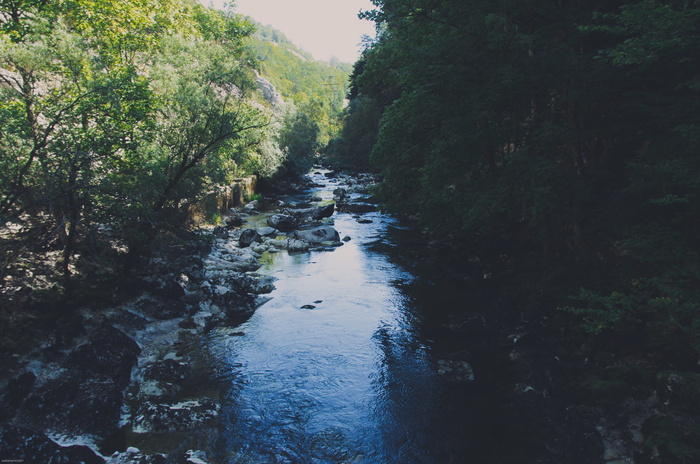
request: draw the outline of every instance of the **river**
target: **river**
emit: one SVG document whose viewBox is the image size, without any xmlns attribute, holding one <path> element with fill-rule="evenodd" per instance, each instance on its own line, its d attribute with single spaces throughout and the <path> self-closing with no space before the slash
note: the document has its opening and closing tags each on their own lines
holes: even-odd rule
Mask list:
<svg viewBox="0 0 700 464">
<path fill-rule="evenodd" d="M 483 451 L 482 437 L 474 432 L 484 425 L 475 413 L 484 401 L 469 394 L 473 382 L 456 380 L 441 371 L 431 338 L 426 334 L 431 302 L 444 304 L 447 289 L 420 281 L 421 276 L 397 263 L 396 252 L 401 246 L 402 225 L 390 216 L 376 212 L 363 214 L 361 224 L 353 214 L 336 212 L 332 218 L 341 237 L 351 237 L 344 245 L 333 250 L 290 254 L 283 252 L 266 255 L 261 273 L 277 277 L 276 289 L 248 321 L 233 329 L 237 336 L 222 331 L 210 339 L 210 348 L 221 363 L 220 376 L 225 379 L 220 432 L 216 447 L 219 460 L 228 463 L 466 463 Z M 307 193 L 329 201 L 336 183 L 317 172 L 312 179 L 320 186 Z M 413 289 L 422 288 L 419 298 Z"/>
</svg>

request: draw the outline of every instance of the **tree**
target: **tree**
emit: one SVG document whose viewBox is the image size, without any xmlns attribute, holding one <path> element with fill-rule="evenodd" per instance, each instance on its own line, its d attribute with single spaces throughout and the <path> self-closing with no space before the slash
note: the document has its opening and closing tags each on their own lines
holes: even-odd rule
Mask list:
<svg viewBox="0 0 700 464">
<path fill-rule="evenodd" d="M 312 167 L 317 151 L 320 147 L 318 139 L 320 128 L 307 111 L 300 111 L 295 108 L 291 108 L 285 119 L 283 127 L 280 134 L 280 145 L 284 150 L 286 154 L 286 158 L 283 164 L 285 170 L 285 174 L 294 177 L 298 177 L 306 173 Z"/>
<path fill-rule="evenodd" d="M 370 97 L 362 97 L 353 99 L 345 111 L 343 117 L 344 125 L 339 137 L 331 141 L 327 151 L 327 156 L 335 164 L 343 166 L 349 166 L 362 169 L 370 169 L 370 154 L 376 141 L 382 109 L 376 100 Z"/>
<path fill-rule="evenodd" d="M 519 289 L 535 305 L 554 307 L 567 304 L 567 295 L 579 295 L 569 307 L 587 316 L 587 326 L 622 330 L 629 318 L 638 321 L 637 331 L 652 327 L 670 334 L 689 326 L 687 342 L 698 337 L 697 300 L 691 289 L 697 285 L 697 225 L 697 158 L 693 151 L 697 141 L 698 3 L 650 0 L 606 2 L 487 2 L 375 0 L 376 9 L 363 15 L 377 22 L 380 35 L 355 68 L 351 88 L 351 109 L 370 99 L 380 105 L 381 116 L 370 159 L 385 177 L 377 194 L 393 210 L 417 216 L 423 227 L 438 236 L 450 236 L 471 246 L 463 252 L 479 256 L 480 262 L 519 283 Z M 344 144 L 349 144 L 362 127 L 372 126 L 372 115 L 346 119 Z"/>
<path fill-rule="evenodd" d="M 10 20 L 0 35 L 0 120 L 5 128 L 0 136 L 0 212 L 6 240 L 4 244 L 6 264 L 22 253 L 45 243 L 62 250 L 60 267 L 67 283 L 72 272 L 72 260 L 82 235 L 100 223 L 147 224 L 167 219 L 164 210 L 177 208 L 201 195 L 209 182 L 225 180 L 224 172 L 241 152 L 242 132 L 262 129 L 269 120 L 268 114 L 247 99 L 253 89 L 252 72 L 243 58 L 242 43 L 251 30 L 250 24 L 235 15 L 209 10 L 190 0 L 159 0 L 116 2 L 77 0 L 55 3 L 20 1 L 3 2 L 2 15 Z M 136 244 L 148 243 L 152 227 L 124 227 L 127 241 Z M 28 240 L 6 231 L 32 227 Z M 144 250 L 136 246 L 132 255 Z"/>
</svg>

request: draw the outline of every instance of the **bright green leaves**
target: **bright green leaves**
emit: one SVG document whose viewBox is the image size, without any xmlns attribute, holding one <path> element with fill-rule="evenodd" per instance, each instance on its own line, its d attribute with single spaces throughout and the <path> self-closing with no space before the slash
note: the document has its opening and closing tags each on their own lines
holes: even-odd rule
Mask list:
<svg viewBox="0 0 700 464">
<path fill-rule="evenodd" d="M 219 11 L 204 7 L 201 3 L 194 1 L 191 6 L 192 10 L 191 14 L 204 40 L 219 43 L 225 46 L 231 50 L 240 50 L 244 43 L 244 39 L 250 36 L 255 30 L 253 23 L 246 18 L 229 12 L 223 13 Z"/>
<path fill-rule="evenodd" d="M 0 32 L 0 123 L 4 129 L 0 135 L 0 228 L 14 222 L 22 226 L 38 223 L 49 236 L 32 237 L 40 242 L 59 237 L 57 246 L 62 252 L 62 269 L 66 279 L 71 273 L 71 259 L 89 228 L 106 223 L 124 226 L 127 242 L 142 246 L 153 231 L 146 224 L 176 216 L 162 215 L 163 210 L 183 209 L 219 183 L 226 183 L 248 163 L 250 148 L 263 138 L 272 114 L 250 97 L 255 86 L 253 70 L 248 67 L 240 46 L 251 31 L 250 23 L 235 15 L 206 8 L 194 0 L 130 0 L 123 2 L 99 0 L 65 0 L 54 2 L 2 1 L 0 13 L 6 22 Z M 15 237 L 5 243 L 17 250 L 35 245 Z"/>
<path fill-rule="evenodd" d="M 178 192 L 177 187 L 187 181 L 190 189 L 196 189 L 192 176 L 200 178 L 203 174 L 197 171 L 204 160 L 212 156 L 222 161 L 227 168 L 225 152 L 237 150 L 228 143 L 240 136 L 242 132 L 261 129 L 269 122 L 269 116 L 246 100 L 244 90 L 251 88 L 250 73 L 220 45 L 198 39 L 192 39 L 180 36 L 172 36 L 164 40 L 162 51 L 155 59 L 153 66 L 153 88 L 161 103 L 155 132 L 157 145 L 164 149 L 157 164 L 160 171 L 165 173 L 155 205 L 160 210 L 168 201 L 177 203 L 178 197 L 189 196 L 194 192 Z M 208 167 L 212 172 L 218 171 L 210 163 Z"/>
<path fill-rule="evenodd" d="M 52 11 L 56 6 L 55 2 L 48 0 L 0 0 L 0 34 L 15 43 L 23 41 L 26 35 L 36 31 L 37 23 L 37 19 L 41 17 L 48 19 L 53 17 Z"/>
<path fill-rule="evenodd" d="M 64 0 L 60 3 L 63 16 L 71 28 L 90 40 L 93 47 L 107 63 L 133 63 L 137 53 L 147 51 L 156 45 L 159 38 L 162 34 L 176 32 L 196 34 L 197 30 L 191 18 L 191 5 L 188 1 L 174 0 L 129 0 L 123 1 L 99 0 Z"/>
</svg>

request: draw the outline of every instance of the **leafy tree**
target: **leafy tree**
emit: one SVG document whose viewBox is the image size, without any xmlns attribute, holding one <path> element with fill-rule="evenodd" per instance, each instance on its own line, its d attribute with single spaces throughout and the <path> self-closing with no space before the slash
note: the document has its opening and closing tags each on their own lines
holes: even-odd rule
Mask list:
<svg viewBox="0 0 700 464">
<path fill-rule="evenodd" d="M 340 136 L 331 141 L 327 151 L 327 156 L 335 164 L 343 166 L 349 166 L 361 169 L 370 169 L 370 154 L 376 141 L 382 109 L 378 102 L 372 98 L 363 96 L 353 99 L 345 111 L 343 117 L 344 124 Z"/>
<path fill-rule="evenodd" d="M 2 78 L 6 86 L 3 91 L 7 99 L 0 116 L 9 129 L 0 140 L 0 151 L 3 165 L 1 210 L 3 223 L 17 220 L 27 213 L 41 211 L 52 217 L 51 234 L 57 236 L 63 252 L 62 269 L 67 277 L 70 273 L 69 267 L 81 225 L 92 221 L 84 217 L 86 213 L 95 214 L 92 207 L 102 179 L 98 168 L 111 163 L 133 144 L 134 135 L 138 132 L 139 122 L 148 111 L 148 94 L 144 80 L 132 69 L 124 68 L 106 74 L 87 59 L 87 44 L 80 36 L 61 27 L 50 30 L 37 26 L 32 34 L 25 35 L 24 40 L 15 44 L 5 42 L 2 57 L 5 68 Z"/>
<path fill-rule="evenodd" d="M 566 306 L 566 295 L 578 295 L 568 308 L 587 316 L 587 327 L 664 331 L 668 337 L 686 327 L 686 342 L 698 343 L 697 258 L 697 186 L 697 144 L 698 2 L 644 0 L 607 2 L 488 2 L 375 0 L 376 9 L 363 15 L 377 22 L 380 35 L 355 68 L 351 88 L 352 100 L 339 146 L 348 152 L 364 128 L 377 127 L 370 158 L 385 176 L 378 193 L 388 208 L 418 217 L 424 227 L 439 236 L 450 236 L 471 247 L 464 252 L 479 256 L 481 264 L 515 280 L 532 305 Z M 375 113 L 355 110 L 371 100 L 382 113 L 377 125 Z"/>
<path fill-rule="evenodd" d="M 280 133 L 280 146 L 284 147 L 286 154 L 286 158 L 283 164 L 285 168 L 285 174 L 294 177 L 298 177 L 308 172 L 312 165 L 317 151 L 320 147 L 318 141 L 320 129 L 318 125 L 309 115 L 308 111 L 299 111 L 293 108 L 285 119 L 284 125 Z"/>
<path fill-rule="evenodd" d="M 238 16 L 208 9 L 191 0 L 135 0 L 121 3 L 86 0 L 58 2 L 9 1 L 1 4 L 4 23 L 0 36 L 0 120 L 5 128 L 0 136 L 0 214 L 2 219 L 5 266 L 22 254 L 46 245 L 61 251 L 60 267 L 67 281 L 73 271 L 72 261 L 83 235 L 101 223 L 121 224 L 132 255 L 142 254 L 157 230 L 151 225 L 179 217 L 168 214 L 196 200 L 214 183 L 230 180 L 229 172 L 249 165 L 247 147 L 257 136 L 242 137 L 245 132 L 261 132 L 270 120 L 270 113 L 250 99 L 254 75 L 243 55 L 244 38 L 253 31 L 251 24 Z M 26 238 L 10 230 L 32 230 Z"/>
</svg>

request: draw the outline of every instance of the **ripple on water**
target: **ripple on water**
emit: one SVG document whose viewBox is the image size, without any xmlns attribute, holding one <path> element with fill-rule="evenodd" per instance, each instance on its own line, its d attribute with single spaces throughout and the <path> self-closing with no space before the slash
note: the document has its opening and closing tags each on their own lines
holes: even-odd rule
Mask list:
<svg viewBox="0 0 700 464">
<path fill-rule="evenodd" d="M 427 342 L 421 339 L 421 319 L 402 289 L 416 277 L 392 261 L 387 253 L 397 245 L 386 232 L 388 228 L 401 228 L 392 218 L 373 212 L 362 216 L 372 219 L 371 223 L 359 224 L 351 214 L 339 213 L 334 214 L 335 226 L 341 236 L 348 235 L 353 239 L 338 249 L 289 255 L 285 252 L 267 256 L 259 273 L 278 277 L 270 301 L 259 308 L 248 321 L 232 329 L 217 329 L 208 339 L 212 356 L 218 359 L 218 377 L 226 383 L 223 397 L 221 433 L 217 450 L 222 462 L 231 463 L 440 463 L 450 445 L 446 437 L 452 435 L 440 418 L 453 416 L 442 396 L 447 393 L 435 371 Z M 316 175 L 315 181 L 327 185 L 311 193 L 326 200 L 336 185 Z M 314 302 L 313 310 L 302 308 Z M 235 331 L 244 335 L 232 336 Z"/>
</svg>

